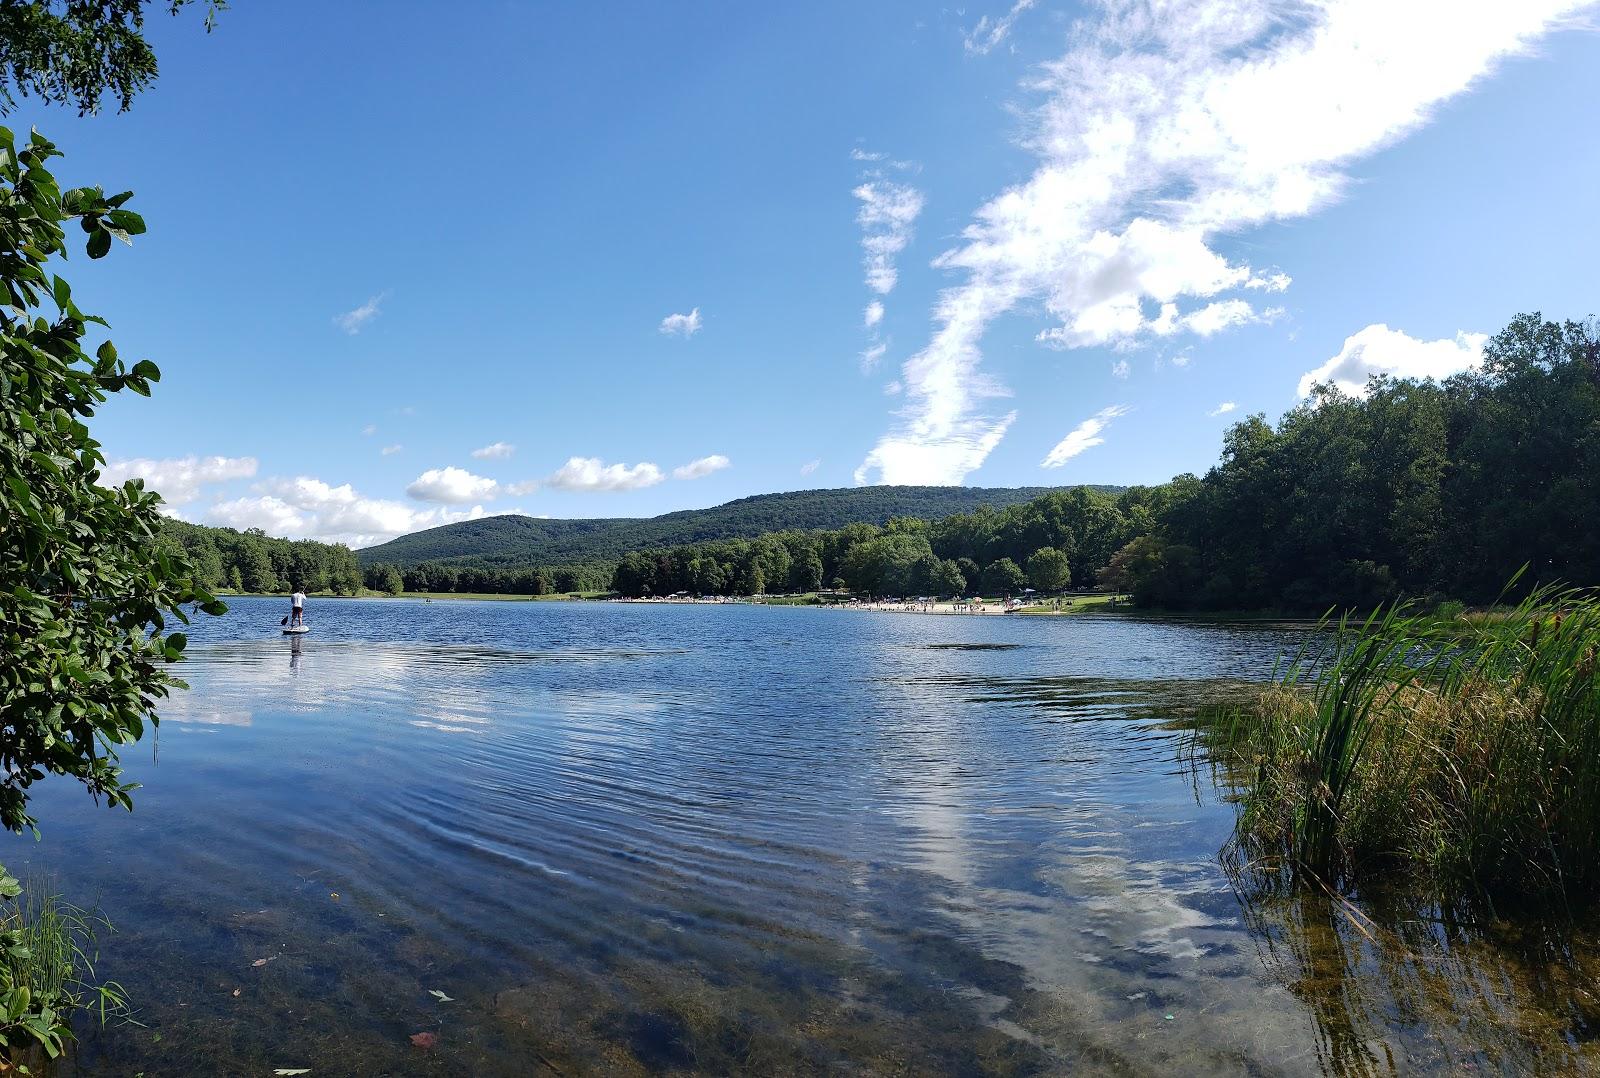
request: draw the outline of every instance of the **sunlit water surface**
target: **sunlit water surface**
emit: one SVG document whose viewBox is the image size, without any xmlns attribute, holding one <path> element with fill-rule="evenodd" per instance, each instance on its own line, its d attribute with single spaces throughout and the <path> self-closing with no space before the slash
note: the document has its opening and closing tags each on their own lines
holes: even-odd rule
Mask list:
<svg viewBox="0 0 1600 1078">
<path fill-rule="evenodd" d="M 80 1073 L 255 1074 L 308 1066 L 314 1075 L 616 1073 L 1310 1074 L 1578 1069 L 1597 1060 L 1592 938 L 1547 928 L 1461 926 L 1402 910 L 1363 924 L 1326 901 L 1245 899 L 1220 861 L 1233 810 L 1183 762 L 1184 729 L 1199 707 L 1263 677 L 1304 627 L 1181 623 L 1111 618 L 943 617 L 793 608 L 314 600 L 305 639 L 279 636 L 280 603 L 239 598 L 227 616 L 197 625 L 184 671 L 193 688 L 166 704 L 158 738 L 127 753 L 132 777 L 144 784 L 133 815 L 98 808 L 75 786 L 46 784 L 35 802 L 45 839 L 14 839 L 3 858 L 15 872 L 46 875 L 76 901 L 101 903 L 120 931 L 102 942 L 100 971 L 130 991 L 142 1025 L 81 1026 Z"/>
</svg>

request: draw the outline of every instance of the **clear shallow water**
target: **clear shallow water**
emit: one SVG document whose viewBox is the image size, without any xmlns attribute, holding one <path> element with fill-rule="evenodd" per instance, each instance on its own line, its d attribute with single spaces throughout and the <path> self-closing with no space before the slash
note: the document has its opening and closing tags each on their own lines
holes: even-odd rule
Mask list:
<svg viewBox="0 0 1600 1078">
<path fill-rule="evenodd" d="M 11 842 L 3 859 L 15 871 L 52 874 L 73 899 L 100 902 L 121 930 L 102 946 L 102 969 L 134 995 L 144 1027 L 83 1028 L 82 1073 L 268 1074 L 277 1067 L 313 1067 L 313 1074 L 760 1073 L 1379 1073 L 1434 1068 L 1576 1067 L 1593 1058 L 1592 950 L 1545 931 L 1508 938 L 1396 911 L 1361 929 L 1322 902 L 1242 903 L 1219 859 L 1232 811 L 1180 762 L 1179 739 L 1197 706 L 1265 675 L 1298 629 L 1095 618 L 941 617 L 787 608 L 471 602 L 314 601 L 306 639 L 278 636 L 282 602 L 239 599 L 228 616 L 198 625 L 184 672 L 194 688 L 168 704 L 158 741 L 128 753 L 129 772 L 144 785 L 132 815 L 97 808 L 76 787 L 46 787 L 36 802 L 46 838 Z M 427 1052 L 409 1042 L 418 1031 L 438 1036 Z"/>
</svg>

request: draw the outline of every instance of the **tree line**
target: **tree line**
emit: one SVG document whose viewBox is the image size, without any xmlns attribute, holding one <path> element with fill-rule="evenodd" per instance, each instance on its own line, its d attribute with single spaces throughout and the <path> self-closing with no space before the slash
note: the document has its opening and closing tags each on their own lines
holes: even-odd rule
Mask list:
<svg viewBox="0 0 1600 1078">
<path fill-rule="evenodd" d="M 310 590 L 546 595 L 609 589 L 628 597 L 672 595 L 741 596 L 838 590 L 865 596 L 993 596 L 1097 587 L 1131 592 L 1139 605 L 1172 609 L 1321 611 L 1333 606 L 1366 607 L 1400 596 L 1492 602 L 1520 566 L 1530 566 L 1524 582 L 1600 583 L 1600 365 L 1600 332 L 1593 321 L 1554 323 L 1528 313 L 1487 342 L 1481 368 L 1437 381 L 1375 377 L 1360 396 L 1325 385 L 1273 425 L 1258 413 L 1234 425 L 1224 437 L 1222 459 L 1201 478 L 1188 473 L 1156 486 L 1062 488 L 1001 509 L 989 505 L 932 520 L 909 516 L 832 528 L 775 530 L 752 538 L 720 538 L 628 552 L 614 563 L 497 567 L 434 561 L 360 566 L 348 548 L 168 521 L 164 534 L 186 552 L 204 585 L 270 593 L 298 582 Z"/>
<path fill-rule="evenodd" d="M 895 518 L 882 526 L 860 523 L 833 530 L 781 531 L 759 537 L 688 544 L 657 552 L 631 552 L 620 561 L 610 583 L 615 592 L 632 597 L 681 593 L 730 596 L 811 592 L 826 588 L 877 597 L 1016 595 L 1028 588 L 1044 593 L 1093 586 L 1096 566 L 1105 564 L 1119 547 L 1139 533 L 1149 515 L 1150 489 L 1132 488 L 1113 495 L 1088 486 L 1053 491 L 1022 504 L 999 509 L 988 506 L 932 521 L 909 517 Z"/>
<path fill-rule="evenodd" d="M 230 528 L 207 527 L 169 518 L 162 522 L 160 544 L 170 551 L 183 553 L 193 568 L 196 581 L 208 588 L 257 593 L 282 593 L 296 586 L 304 590 L 349 595 L 359 592 L 364 581 L 355 554 L 346 545 L 270 537 L 258 528 L 241 532 Z"/>
<path fill-rule="evenodd" d="M 1092 587 L 1130 591 L 1139 605 L 1172 609 L 1321 611 L 1335 606 L 1368 607 L 1400 596 L 1483 603 L 1495 600 L 1522 565 L 1530 568 L 1520 583 L 1600 584 L 1600 371 L 1600 333 L 1594 321 L 1553 323 L 1536 314 L 1522 314 L 1486 344 L 1481 367 L 1443 380 L 1374 377 L 1360 396 L 1322 385 L 1274 426 L 1258 413 L 1234 425 L 1225 436 L 1221 461 L 1202 477 L 1185 473 L 1164 484 L 1109 492 L 1088 487 L 1057 491 L 1002 509 L 983 508 L 934 521 L 906 518 L 829 530 L 778 531 L 755 538 L 696 543 L 626 554 L 617 565 L 610 586 L 621 595 L 746 595 L 836 588 L 873 596 L 1000 594 Z"/>
</svg>

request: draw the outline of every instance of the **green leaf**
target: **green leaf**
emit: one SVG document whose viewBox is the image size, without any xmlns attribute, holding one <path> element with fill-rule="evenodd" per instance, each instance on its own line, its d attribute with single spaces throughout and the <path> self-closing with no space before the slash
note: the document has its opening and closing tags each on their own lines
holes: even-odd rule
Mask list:
<svg viewBox="0 0 1600 1078">
<path fill-rule="evenodd" d="M 109 252 L 111 241 L 111 234 L 103 228 L 92 233 L 87 244 L 87 252 L 92 259 L 98 259 L 104 257 Z"/>
</svg>

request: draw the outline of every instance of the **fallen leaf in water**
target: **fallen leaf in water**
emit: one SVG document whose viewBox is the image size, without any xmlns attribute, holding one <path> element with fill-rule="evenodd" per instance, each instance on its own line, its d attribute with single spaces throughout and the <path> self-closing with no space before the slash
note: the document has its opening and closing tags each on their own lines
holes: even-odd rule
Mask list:
<svg viewBox="0 0 1600 1078">
<path fill-rule="evenodd" d="M 273 1071 L 274 1076 L 286 1076 L 284 1077 L 307 1075 L 311 1073 L 310 1068 L 278 1068 Z"/>
<path fill-rule="evenodd" d="M 241 990 L 237 988 L 231 992 L 233 997 L 241 997 Z"/>
<path fill-rule="evenodd" d="M 269 957 L 255 960 L 252 964 L 253 967 L 263 967 L 278 956 L 271 956 Z"/>
<path fill-rule="evenodd" d="M 440 990 L 429 990 L 429 994 L 433 996 L 440 1002 L 452 1002 L 455 1000 Z"/>
<path fill-rule="evenodd" d="M 339 900 L 340 895 L 336 892 L 330 892 L 330 898 L 335 901 Z"/>
<path fill-rule="evenodd" d="M 411 1042 L 417 1047 L 423 1049 L 430 1049 L 436 1045 L 438 1039 L 436 1033 L 424 1031 L 413 1034 L 410 1037 Z"/>
</svg>

